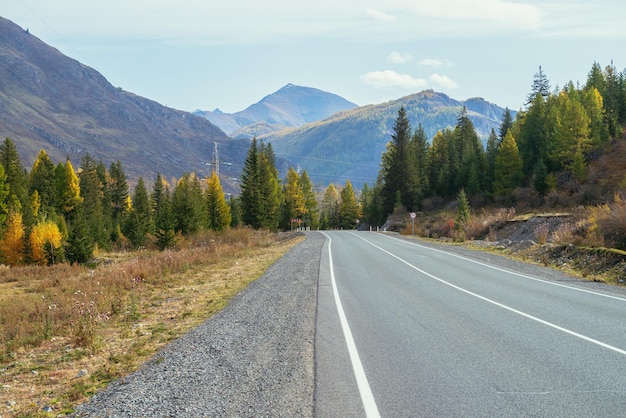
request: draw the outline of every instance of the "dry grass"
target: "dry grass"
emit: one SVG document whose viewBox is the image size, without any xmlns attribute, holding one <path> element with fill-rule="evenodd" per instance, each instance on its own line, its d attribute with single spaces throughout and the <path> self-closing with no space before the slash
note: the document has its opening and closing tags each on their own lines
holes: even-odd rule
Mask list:
<svg viewBox="0 0 626 418">
<path fill-rule="evenodd" d="M 223 235 L 209 234 L 181 243 L 179 251 L 127 253 L 107 255 L 107 261 L 95 269 L 65 265 L 41 267 L 3 268 L 0 272 L 0 396 L 2 402 L 0 416 L 50 416 L 42 411 L 43 406 L 50 406 L 56 414 L 68 412 L 107 383 L 134 370 L 164 345 L 205 320 L 226 305 L 229 299 L 258 277 L 278 258 L 300 240 L 296 239 L 279 239 L 274 235 L 246 230 L 235 230 Z"/>
</svg>

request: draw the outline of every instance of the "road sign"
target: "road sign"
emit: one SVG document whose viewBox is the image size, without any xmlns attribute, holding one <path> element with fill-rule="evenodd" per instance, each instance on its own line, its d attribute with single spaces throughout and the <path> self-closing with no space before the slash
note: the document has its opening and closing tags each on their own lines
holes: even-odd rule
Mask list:
<svg viewBox="0 0 626 418">
<path fill-rule="evenodd" d="M 411 212 L 410 215 L 411 218 L 414 219 L 416 218 L 416 214 L 415 212 Z"/>
</svg>

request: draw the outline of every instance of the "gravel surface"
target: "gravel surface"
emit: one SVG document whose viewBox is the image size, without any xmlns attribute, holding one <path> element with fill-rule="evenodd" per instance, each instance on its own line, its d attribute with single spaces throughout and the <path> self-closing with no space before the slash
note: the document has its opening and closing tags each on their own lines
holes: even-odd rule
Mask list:
<svg viewBox="0 0 626 418">
<path fill-rule="evenodd" d="M 310 233 L 304 240 L 268 269 L 264 276 L 251 284 L 231 301 L 228 307 L 159 352 L 136 372 L 111 384 L 78 408 L 74 416 L 79 417 L 252 417 L 267 416 L 278 417 L 313 416 L 314 390 L 314 339 L 320 252 L 325 239 L 320 233 Z"/>
</svg>

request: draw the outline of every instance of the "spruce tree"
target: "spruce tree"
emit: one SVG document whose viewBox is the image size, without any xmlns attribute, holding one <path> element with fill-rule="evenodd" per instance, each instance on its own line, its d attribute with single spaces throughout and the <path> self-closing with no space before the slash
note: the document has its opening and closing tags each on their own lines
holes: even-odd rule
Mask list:
<svg viewBox="0 0 626 418">
<path fill-rule="evenodd" d="M 9 186 L 9 198 L 10 206 L 17 208 L 22 211 L 24 225 L 32 225 L 34 221 L 32 213 L 30 210 L 28 188 L 26 172 L 23 166 L 15 144 L 11 139 L 7 138 L 0 146 L 0 163 L 3 167 L 7 177 L 6 182 Z"/>
<path fill-rule="evenodd" d="M 125 220 L 123 230 L 124 234 L 129 240 L 132 246 L 136 248 L 145 245 L 147 234 L 153 229 L 152 226 L 150 200 L 148 192 L 142 177 L 140 177 L 136 186 L 132 200 L 132 207 Z"/>
<path fill-rule="evenodd" d="M 176 236 L 174 231 L 176 220 L 173 213 L 169 188 L 167 184 L 159 172 L 157 174 L 152 193 L 153 215 L 155 226 L 156 245 L 161 250 L 169 249 L 174 247 L 176 243 Z"/>
<path fill-rule="evenodd" d="M 394 123 L 393 132 L 391 139 L 383 156 L 382 168 L 383 172 L 383 188 L 384 208 L 387 215 L 392 213 L 396 202 L 396 198 L 399 194 L 402 205 L 410 209 L 415 208 L 418 191 L 418 175 L 415 157 L 415 148 L 411 146 L 411 128 L 404 106 L 398 110 L 398 115 Z"/>
<path fill-rule="evenodd" d="M 241 177 L 241 193 L 240 198 L 242 217 L 244 223 L 256 229 L 260 227 L 259 213 L 262 196 L 261 192 L 259 176 L 259 151 L 256 137 L 252 139 L 243 167 Z"/>
<path fill-rule="evenodd" d="M 57 212 L 55 210 L 56 204 L 56 198 L 57 192 L 55 184 L 55 165 L 49 157 L 45 150 L 41 149 L 34 163 L 30 173 L 30 184 L 29 193 L 32 195 L 36 190 L 40 201 L 40 208 L 39 212 L 40 216 L 53 215 Z"/>
</svg>

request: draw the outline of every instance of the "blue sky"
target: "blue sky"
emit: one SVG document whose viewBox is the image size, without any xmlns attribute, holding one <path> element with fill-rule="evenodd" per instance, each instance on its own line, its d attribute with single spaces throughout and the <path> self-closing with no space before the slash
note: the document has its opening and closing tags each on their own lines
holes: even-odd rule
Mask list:
<svg viewBox="0 0 626 418">
<path fill-rule="evenodd" d="M 113 85 L 178 109 L 240 111 L 288 83 L 318 88 L 337 94 L 360 105 L 380 103 L 431 88 L 461 100 L 477 96 L 512 110 L 521 109 L 540 64 L 554 88 L 570 81 L 584 83 L 594 61 L 606 67 L 612 59 L 619 72 L 626 66 L 626 3 L 622 0 L 519 0 L 318 0 L 314 1 L 274 0 L 263 2 L 256 0 L 111 0 L 96 2 L 81 0 L 11 0 L 1 8 L 2 17 L 9 19 L 67 55 L 101 72 Z"/>
</svg>

